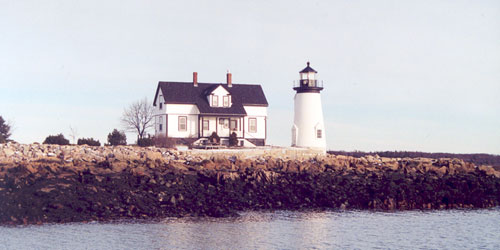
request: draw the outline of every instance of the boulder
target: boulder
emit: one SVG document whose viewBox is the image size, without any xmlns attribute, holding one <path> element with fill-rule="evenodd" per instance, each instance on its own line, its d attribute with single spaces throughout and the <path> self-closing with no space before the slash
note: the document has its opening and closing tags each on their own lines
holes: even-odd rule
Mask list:
<svg viewBox="0 0 500 250">
<path fill-rule="evenodd" d="M 482 165 L 483 166 L 479 166 L 479 170 L 484 172 L 486 175 L 495 176 L 496 178 L 500 178 L 500 171 L 496 171 L 492 166 L 488 166 Z"/>
<path fill-rule="evenodd" d="M 10 157 L 14 155 L 15 153 L 15 151 L 9 148 L 5 148 L 3 149 L 3 153 L 6 157 Z"/>
</svg>

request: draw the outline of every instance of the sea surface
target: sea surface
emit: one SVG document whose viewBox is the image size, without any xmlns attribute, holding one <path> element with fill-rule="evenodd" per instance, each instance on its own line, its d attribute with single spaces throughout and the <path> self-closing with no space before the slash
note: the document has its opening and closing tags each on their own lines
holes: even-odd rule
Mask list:
<svg viewBox="0 0 500 250">
<path fill-rule="evenodd" d="M 289 211 L 261 212 L 243 212 L 239 218 L 170 218 L 154 221 L 127 221 L 107 223 L 83 223 L 55 224 L 36 226 L 0 226 L 0 249 L 500 249 L 500 207 L 491 209 L 384 212 L 362 211 L 295 212 Z"/>
</svg>

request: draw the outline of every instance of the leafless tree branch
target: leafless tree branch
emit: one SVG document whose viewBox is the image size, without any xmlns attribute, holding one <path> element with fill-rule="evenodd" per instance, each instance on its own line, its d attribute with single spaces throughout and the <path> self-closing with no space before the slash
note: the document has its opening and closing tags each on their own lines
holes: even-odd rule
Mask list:
<svg viewBox="0 0 500 250">
<path fill-rule="evenodd" d="M 124 110 L 123 114 L 121 118 L 121 122 L 126 130 L 132 132 L 137 132 L 139 139 L 143 138 L 148 129 L 152 128 L 154 126 L 153 121 L 153 114 L 154 110 L 152 104 L 145 98 L 132 104 Z"/>
</svg>

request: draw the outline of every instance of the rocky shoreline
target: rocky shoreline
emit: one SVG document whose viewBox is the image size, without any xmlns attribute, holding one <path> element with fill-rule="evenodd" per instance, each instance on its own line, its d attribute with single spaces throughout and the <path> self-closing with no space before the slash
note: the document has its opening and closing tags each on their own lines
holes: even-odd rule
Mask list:
<svg viewBox="0 0 500 250">
<path fill-rule="evenodd" d="M 297 159 L 282 157 L 250 157 L 232 156 L 230 152 L 218 155 L 199 155 L 160 148 L 142 148 L 129 146 L 109 147 L 69 146 L 9 143 L 0 145 L 0 224 L 31 224 L 92 221 L 102 221 L 132 218 L 160 218 L 176 216 L 234 216 L 238 211 L 266 209 L 379 209 L 384 210 L 411 209 L 482 208 L 498 206 L 500 202 L 500 172 L 489 166 L 479 166 L 456 159 L 390 158 L 371 156 L 357 158 L 340 155 L 331 155 Z"/>
</svg>

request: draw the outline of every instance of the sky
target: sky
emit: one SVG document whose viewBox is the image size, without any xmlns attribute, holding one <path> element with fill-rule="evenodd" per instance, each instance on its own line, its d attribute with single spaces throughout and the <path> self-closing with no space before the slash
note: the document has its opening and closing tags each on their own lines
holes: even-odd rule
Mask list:
<svg viewBox="0 0 500 250">
<path fill-rule="evenodd" d="M 299 79 L 299 72 L 309 60 L 324 84 L 322 100 L 328 149 L 374 151 L 397 150 L 436 152 L 500 154 L 500 1 L 390 1 L 352 0 L 318 1 L 224 1 L 220 0 L 202 1 L 112 1 L 21 1 L 0 0 L 0 115 L 13 124 L 12 139 L 22 143 L 42 142 L 46 136 L 61 133 L 70 138 L 70 126 L 76 130 L 79 138 L 93 137 L 103 142 L 114 128 L 123 129 L 119 121 L 125 107 L 145 97 L 153 100 L 158 81 L 192 81 L 192 72 L 197 71 L 199 82 L 225 82 L 225 74 L 229 69 L 235 83 L 261 83 L 268 100 L 268 145 L 290 146 L 293 117 L 293 82 Z M 134 143 L 135 134 L 127 133 L 129 143 Z"/>
</svg>

